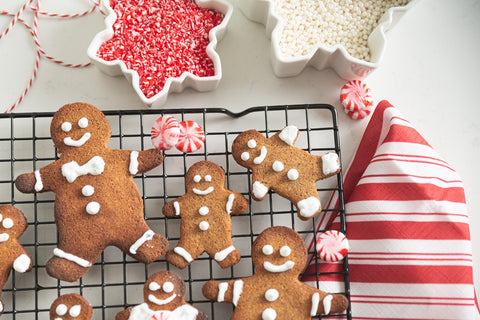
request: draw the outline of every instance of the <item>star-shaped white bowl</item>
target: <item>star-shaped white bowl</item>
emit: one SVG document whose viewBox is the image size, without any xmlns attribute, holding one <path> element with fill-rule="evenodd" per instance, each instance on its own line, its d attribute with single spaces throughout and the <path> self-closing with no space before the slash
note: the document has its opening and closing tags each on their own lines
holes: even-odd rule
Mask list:
<svg viewBox="0 0 480 320">
<path fill-rule="evenodd" d="M 140 78 L 137 71 L 127 68 L 126 64 L 120 60 L 107 61 L 98 57 L 97 53 L 101 45 L 112 38 L 114 34 L 113 26 L 117 19 L 117 15 L 109 4 L 109 0 L 102 0 L 102 4 L 106 13 L 105 22 L 106 28 L 95 35 L 87 50 L 87 54 L 91 61 L 95 65 L 103 72 L 111 76 L 117 76 L 124 75 L 132 85 L 142 102 L 149 107 L 155 108 L 159 108 L 164 105 L 170 92 L 182 92 L 185 88 L 190 87 L 198 91 L 211 91 L 216 89 L 222 77 L 221 61 L 216 49 L 217 42 L 223 38 L 233 11 L 233 6 L 225 0 L 195 0 L 196 4 L 201 8 L 212 9 L 223 14 L 223 19 L 221 23 L 213 28 L 209 33 L 209 43 L 206 49 L 207 55 L 213 61 L 214 76 L 199 77 L 189 72 L 184 72 L 178 77 L 172 77 L 167 79 L 161 91 L 149 98 L 142 91 L 139 84 Z"/>
<path fill-rule="evenodd" d="M 272 0 L 239 0 L 239 7 L 246 17 L 251 20 L 265 25 L 267 35 L 271 40 L 271 60 L 274 73 L 279 77 L 286 77 L 299 75 L 306 66 L 311 66 L 319 70 L 330 68 L 334 69 L 339 76 L 347 80 L 363 79 L 372 71 L 377 68 L 383 55 L 386 43 L 386 32 L 393 27 L 404 14 L 408 10 L 419 0 L 411 0 L 405 7 L 392 7 L 382 16 L 377 25 L 368 38 L 368 46 L 370 50 L 371 57 L 370 61 L 361 60 L 350 55 L 342 45 L 336 45 L 332 47 L 328 47 L 320 43 L 315 45 L 308 54 L 294 57 L 288 57 L 281 54 L 280 41 L 282 36 L 283 24 L 282 17 L 274 12 L 274 5 Z"/>
</svg>

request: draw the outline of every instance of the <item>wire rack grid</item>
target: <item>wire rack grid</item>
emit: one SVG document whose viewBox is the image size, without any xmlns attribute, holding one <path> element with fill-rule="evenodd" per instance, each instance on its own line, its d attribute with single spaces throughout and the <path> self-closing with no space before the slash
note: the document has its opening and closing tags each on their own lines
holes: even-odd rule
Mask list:
<svg viewBox="0 0 480 320">
<path fill-rule="evenodd" d="M 58 155 L 50 138 L 49 129 L 53 113 L 37 113 L 0 115 L 0 204 L 14 205 L 24 213 L 27 218 L 29 226 L 20 241 L 33 258 L 34 266 L 31 272 L 23 274 L 12 272 L 3 290 L 2 298 L 5 308 L 2 320 L 28 319 L 48 319 L 50 305 L 60 295 L 73 292 L 82 294 L 94 308 L 93 319 L 114 319 L 116 314 L 127 307 L 143 302 L 143 284 L 150 275 L 161 270 L 172 270 L 184 278 L 187 289 L 186 300 L 207 313 L 210 319 L 230 319 L 234 307 L 224 303 L 215 303 L 205 299 L 201 292 L 202 285 L 210 279 L 225 280 L 250 276 L 254 271 L 250 253 L 252 242 L 265 228 L 275 225 L 281 225 L 293 228 L 305 238 L 315 238 L 323 231 L 315 228 L 320 215 L 308 221 L 298 219 L 293 206 L 289 201 L 272 192 L 262 202 L 253 201 L 250 196 L 251 173 L 236 163 L 231 154 L 231 145 L 236 135 L 253 127 L 268 137 L 290 124 L 296 125 L 301 131 L 295 145 L 313 154 L 323 154 L 329 151 L 334 151 L 341 155 L 336 112 L 332 106 L 321 104 L 253 107 L 240 113 L 233 113 L 223 108 L 116 111 L 104 112 L 113 130 L 109 148 L 140 150 L 151 148 L 150 133 L 152 125 L 157 118 L 164 115 L 172 115 L 180 121 L 192 120 L 202 125 L 206 133 L 206 140 L 203 148 L 193 153 L 185 154 L 175 150 L 165 151 L 162 165 L 134 179 L 142 196 L 146 221 L 155 232 L 166 236 L 172 248 L 179 239 L 179 218 L 165 218 L 161 213 L 162 205 L 185 193 L 184 176 L 190 165 L 201 160 L 207 160 L 217 163 L 226 170 L 226 188 L 242 193 L 250 202 L 246 213 L 232 217 L 234 245 L 240 250 L 242 258 L 234 267 L 222 269 L 205 254 L 201 256 L 183 271 L 166 262 L 164 257 L 149 265 L 142 264 L 127 256 L 115 247 L 108 247 L 87 274 L 75 283 L 62 282 L 46 275 L 45 265 L 58 241 L 53 215 L 54 195 L 50 193 L 34 194 L 22 194 L 15 189 L 14 180 L 19 174 L 36 170 L 57 159 Z M 319 182 L 317 187 L 322 203 L 326 203 L 332 192 L 340 193 L 340 206 L 331 210 L 339 213 L 342 223 L 341 231 L 345 233 L 345 225 L 341 173 L 336 176 Z M 348 262 L 346 258 L 343 263 L 344 293 L 349 298 Z M 331 317 L 339 319 L 351 319 L 351 309 L 344 314 Z M 318 263 L 314 246 L 309 255 Z M 320 274 L 316 272 L 317 284 Z"/>
</svg>

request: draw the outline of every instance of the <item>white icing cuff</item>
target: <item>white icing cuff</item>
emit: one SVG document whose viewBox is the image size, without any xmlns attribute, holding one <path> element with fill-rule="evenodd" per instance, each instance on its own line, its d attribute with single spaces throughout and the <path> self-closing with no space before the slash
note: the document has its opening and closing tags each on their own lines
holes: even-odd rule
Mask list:
<svg viewBox="0 0 480 320">
<path fill-rule="evenodd" d="M 332 295 L 328 295 L 324 297 L 323 302 L 324 310 L 324 314 L 328 315 L 330 313 L 331 309 L 331 301 L 333 300 L 333 296 Z"/>
<path fill-rule="evenodd" d="M 293 145 L 298 135 L 299 131 L 300 130 L 296 127 L 292 125 L 289 125 L 282 130 L 279 135 L 279 138 L 287 144 L 289 145 Z"/>
<path fill-rule="evenodd" d="M 218 286 L 219 290 L 217 298 L 218 303 L 219 302 L 223 302 L 225 294 L 228 289 L 228 283 L 226 282 L 222 282 L 221 284 L 220 282 Z"/>
<path fill-rule="evenodd" d="M 220 262 L 224 260 L 227 256 L 235 250 L 235 248 L 234 246 L 230 246 L 225 249 L 221 251 L 216 253 L 214 258 L 215 258 L 216 261 Z"/>
<path fill-rule="evenodd" d="M 253 184 L 252 189 L 253 196 L 258 199 L 263 199 L 266 195 L 268 192 L 268 187 L 264 185 L 260 182 L 259 181 L 255 181 Z"/>
<path fill-rule="evenodd" d="M 313 196 L 306 199 L 302 200 L 297 203 L 297 207 L 301 216 L 308 218 L 312 217 L 315 213 L 317 213 L 321 206 L 320 205 L 320 200 Z"/>
<path fill-rule="evenodd" d="M 228 199 L 226 205 L 226 210 L 228 214 L 231 214 L 234 200 L 235 198 L 235 196 L 232 192 L 228 197 Z"/>
<path fill-rule="evenodd" d="M 92 266 L 92 264 L 88 261 L 81 258 L 72 254 L 64 252 L 64 251 L 58 248 L 55 248 L 53 252 L 54 255 L 60 258 L 62 258 L 75 263 L 82 267 L 87 268 Z"/>
<path fill-rule="evenodd" d="M 312 295 L 312 303 L 311 312 L 310 314 L 312 317 L 316 315 L 318 311 L 318 306 L 320 297 L 318 292 L 317 292 Z"/>
<path fill-rule="evenodd" d="M 235 305 L 233 306 L 237 306 L 239 300 L 243 291 L 243 284 L 244 284 L 242 280 L 238 280 L 234 282 L 233 290 L 233 294 L 232 303 Z"/>
<path fill-rule="evenodd" d="M 36 192 L 39 192 L 43 190 L 43 183 L 41 177 L 39 169 L 38 171 L 37 169 L 34 173 L 36 181 L 34 188 Z"/>
<path fill-rule="evenodd" d="M 129 171 L 132 175 L 136 175 L 138 172 L 139 163 L 138 160 L 139 152 L 137 151 L 132 151 L 130 154 L 130 160 Z"/>
<path fill-rule="evenodd" d="M 18 272 L 22 273 L 26 272 L 29 268 L 31 263 L 31 260 L 29 256 L 25 254 L 23 254 L 21 255 L 15 259 L 13 266 L 14 270 Z"/>
<path fill-rule="evenodd" d="M 333 153 L 328 153 L 322 156 L 322 168 L 324 175 L 328 175 L 336 172 L 339 168 L 339 159 L 337 154 L 332 152 Z"/>
<path fill-rule="evenodd" d="M 129 250 L 130 253 L 134 255 L 136 254 L 139 247 L 143 245 L 146 241 L 152 240 L 155 234 L 152 230 L 148 230 L 133 244 L 132 244 Z"/>
<path fill-rule="evenodd" d="M 180 215 L 180 206 L 178 202 L 176 201 L 174 201 L 173 204 L 175 212 L 175 215 L 178 216 Z"/>
<path fill-rule="evenodd" d="M 181 247 L 176 247 L 175 249 L 174 247 L 174 252 L 179 255 L 183 257 L 188 263 L 191 263 L 193 260 L 192 256 L 183 248 Z"/>
</svg>

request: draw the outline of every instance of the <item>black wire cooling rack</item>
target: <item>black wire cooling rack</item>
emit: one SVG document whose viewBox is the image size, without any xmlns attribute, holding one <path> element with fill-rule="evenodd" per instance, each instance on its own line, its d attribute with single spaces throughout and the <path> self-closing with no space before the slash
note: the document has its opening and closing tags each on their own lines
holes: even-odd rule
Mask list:
<svg viewBox="0 0 480 320">
<path fill-rule="evenodd" d="M 1 319 L 49 319 L 49 307 L 58 296 L 73 292 L 82 294 L 94 308 L 93 319 L 113 320 L 116 314 L 127 307 L 143 302 L 143 286 L 146 279 L 155 272 L 166 269 L 174 271 L 184 279 L 187 289 L 186 300 L 207 313 L 210 319 L 230 319 L 234 307 L 230 304 L 210 302 L 203 297 L 201 290 L 204 283 L 211 279 L 224 280 L 249 276 L 254 272 L 250 254 L 251 244 L 264 229 L 273 225 L 283 225 L 295 229 L 305 238 L 317 238 L 316 224 L 321 214 L 309 221 L 299 220 L 291 203 L 272 192 L 261 202 L 253 201 L 250 197 L 251 174 L 232 159 L 231 145 L 236 136 L 243 131 L 254 128 L 269 137 L 287 125 L 295 125 L 301 130 L 296 146 L 314 154 L 323 154 L 329 151 L 336 151 L 340 156 L 340 147 L 336 112 L 332 106 L 321 104 L 303 105 L 254 107 L 239 113 L 233 113 L 225 109 L 177 109 L 122 111 L 105 111 L 112 129 L 111 148 L 142 150 L 151 148 L 150 133 L 151 127 L 158 116 L 171 115 L 180 121 L 192 120 L 202 125 L 206 133 L 205 147 L 193 153 L 185 154 L 175 150 L 166 150 L 163 165 L 134 179 L 143 197 L 146 221 L 156 233 L 164 234 L 174 247 L 179 238 L 179 218 L 166 219 L 160 212 L 163 204 L 185 193 L 184 176 L 190 165 L 201 160 L 209 160 L 221 165 L 226 171 L 227 188 L 242 193 L 249 201 L 249 207 L 246 213 L 232 217 L 234 245 L 241 251 L 242 260 L 232 268 L 222 269 L 204 253 L 186 269 L 180 270 L 168 264 L 163 257 L 150 265 L 144 265 L 130 258 L 114 247 L 108 247 L 87 274 L 75 283 L 62 282 L 47 276 L 45 269 L 46 261 L 50 258 L 58 240 L 53 215 L 54 193 L 22 194 L 16 190 L 13 183 L 16 176 L 25 172 L 31 172 L 42 167 L 58 158 L 50 137 L 49 129 L 53 113 L 6 114 L 0 116 L 0 204 L 11 204 L 23 211 L 30 225 L 20 240 L 32 257 L 35 264 L 31 272 L 23 274 L 12 272 L 1 296 L 6 309 Z M 324 206 L 333 191 L 340 194 L 340 206 L 331 210 L 340 213 L 342 231 L 346 232 L 342 192 L 342 173 L 334 177 L 321 181 L 317 185 L 320 197 Z M 349 298 L 348 262 L 346 258 L 343 263 L 344 293 Z M 350 307 L 345 314 L 330 316 L 324 318 L 351 319 Z M 317 259 L 312 249 L 312 259 Z M 320 274 L 316 273 L 317 285 Z"/>
</svg>

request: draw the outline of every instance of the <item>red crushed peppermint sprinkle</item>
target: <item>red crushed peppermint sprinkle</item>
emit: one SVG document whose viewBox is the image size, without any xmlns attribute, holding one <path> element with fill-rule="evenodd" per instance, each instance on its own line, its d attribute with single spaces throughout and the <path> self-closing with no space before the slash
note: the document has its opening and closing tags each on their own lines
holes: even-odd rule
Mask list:
<svg viewBox="0 0 480 320">
<path fill-rule="evenodd" d="M 112 38 L 101 45 L 97 53 L 98 57 L 106 61 L 121 60 L 125 63 L 128 69 L 137 71 L 140 79 L 139 87 L 147 98 L 151 98 L 162 90 L 168 78 L 178 77 L 186 71 L 200 77 L 206 77 L 215 75 L 213 62 L 206 53 L 206 48 L 209 43 L 209 31 L 223 21 L 223 14 L 214 10 L 201 8 L 192 0 L 111 0 L 110 5 L 117 15 L 117 19 L 113 26 L 114 34 Z"/>
</svg>

